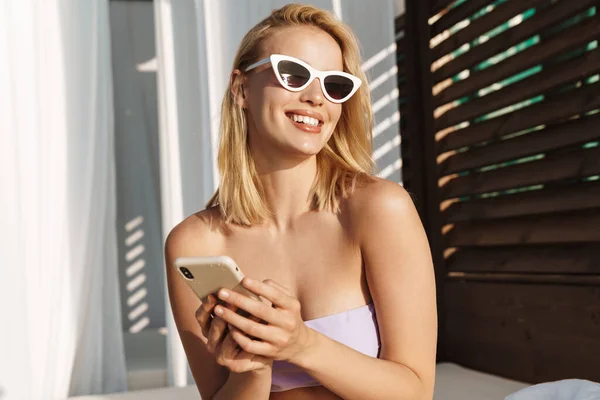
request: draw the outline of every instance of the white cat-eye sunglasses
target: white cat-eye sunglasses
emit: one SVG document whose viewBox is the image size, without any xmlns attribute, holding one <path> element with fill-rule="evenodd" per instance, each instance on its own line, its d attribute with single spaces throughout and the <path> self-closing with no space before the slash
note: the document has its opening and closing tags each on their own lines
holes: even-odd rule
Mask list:
<svg viewBox="0 0 600 400">
<path fill-rule="evenodd" d="M 281 85 L 286 89 L 293 92 L 303 91 L 315 78 L 319 78 L 322 91 L 326 98 L 333 103 L 342 103 L 346 101 L 358 90 L 362 83 L 361 79 L 351 74 L 340 71 L 320 71 L 315 69 L 308 64 L 296 58 L 289 56 L 277 54 L 272 55 L 248 66 L 245 70 L 247 72 L 259 66 L 270 62 L 277 78 Z"/>
</svg>

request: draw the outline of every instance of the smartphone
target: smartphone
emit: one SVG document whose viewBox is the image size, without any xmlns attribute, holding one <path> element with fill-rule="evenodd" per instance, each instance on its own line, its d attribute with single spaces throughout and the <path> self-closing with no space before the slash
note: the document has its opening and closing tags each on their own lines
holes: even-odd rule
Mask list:
<svg viewBox="0 0 600 400">
<path fill-rule="evenodd" d="M 258 296 L 244 288 L 241 282 L 244 276 L 240 269 L 232 258 L 225 256 L 217 256 L 213 257 L 183 257 L 177 258 L 174 262 L 174 266 L 201 301 L 205 302 L 208 295 L 214 294 L 223 288 L 238 292 L 252 298 L 261 301 Z"/>
</svg>

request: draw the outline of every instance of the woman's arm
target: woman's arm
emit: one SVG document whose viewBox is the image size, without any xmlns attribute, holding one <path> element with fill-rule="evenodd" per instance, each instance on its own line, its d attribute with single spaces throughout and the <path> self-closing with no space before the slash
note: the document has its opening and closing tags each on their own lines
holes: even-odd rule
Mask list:
<svg viewBox="0 0 600 400">
<path fill-rule="evenodd" d="M 345 399 L 432 399 L 434 386 L 437 332 L 437 321 L 434 274 L 429 247 L 421 222 L 410 197 L 402 187 L 389 181 L 379 181 L 366 191 L 358 194 L 354 205 L 355 227 L 361 247 L 368 284 L 375 306 L 381 341 L 380 359 L 370 358 L 315 332 L 311 335 L 312 345 L 296 362 L 325 386 Z"/>
<path fill-rule="evenodd" d="M 203 399 L 268 399 L 271 385 L 271 369 L 247 371 L 253 367 L 247 362 L 240 366 L 244 360 L 235 360 L 236 356 L 242 357 L 246 356 L 238 350 L 230 335 L 224 338 L 216 349 L 209 349 L 207 335 L 203 334 L 200 322 L 202 316 L 196 313 L 209 313 L 213 310 L 200 310 L 201 303 L 193 292 L 185 283 L 173 267 L 174 260 L 178 257 L 207 255 L 219 248 L 211 236 L 211 232 L 200 221 L 188 219 L 173 229 L 166 240 L 165 249 L 166 270 L 169 298 L 176 325 L 185 350 L 188 361 L 198 389 Z M 221 364 L 231 365 L 240 369 L 234 372 L 216 362 L 219 357 Z"/>
<path fill-rule="evenodd" d="M 243 373 L 230 373 L 229 377 L 226 382 L 213 397 L 209 398 L 212 400 L 243 400 L 268 399 L 270 394 L 271 380 L 271 368 L 267 368 L 259 370 L 245 372 Z"/>
<path fill-rule="evenodd" d="M 274 282 L 263 283 L 245 279 L 245 287 L 271 301 L 275 307 L 267 307 L 251 299 L 223 290 L 218 295 L 224 300 L 266 321 L 268 325 L 259 324 L 242 317 L 223 307 L 217 306 L 214 310 L 233 326 L 232 337 L 246 351 L 275 359 L 283 359 L 302 367 L 324 386 L 345 399 L 393 399 L 424 400 L 433 398 L 437 331 L 434 273 L 427 239 L 411 199 L 401 186 L 391 182 L 379 181 L 357 197 L 350 212 L 358 217 L 353 221 L 363 256 L 368 284 L 375 306 L 379 329 L 381 346 L 379 359 L 370 357 L 307 328 L 301 320 L 299 302 Z M 250 340 L 249 336 L 257 337 L 262 341 Z"/>
</svg>

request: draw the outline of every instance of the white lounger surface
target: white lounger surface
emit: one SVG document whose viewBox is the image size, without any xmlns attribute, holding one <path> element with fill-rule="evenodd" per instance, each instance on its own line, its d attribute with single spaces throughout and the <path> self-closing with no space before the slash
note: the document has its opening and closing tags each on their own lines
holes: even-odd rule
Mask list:
<svg viewBox="0 0 600 400">
<path fill-rule="evenodd" d="M 434 400 L 501 400 L 510 394 L 518 391 L 530 385 L 528 384 L 473 370 L 451 363 L 441 363 L 436 366 L 436 378 Z"/>
<path fill-rule="evenodd" d="M 510 394 L 518 391 L 528 386 L 527 384 L 476 371 L 468 369 L 452 363 L 439 363 L 437 367 L 434 400 L 501 400 Z M 70 399 L 75 400 L 165 400 L 171 399 L 184 400 L 199 400 L 199 395 L 194 385 L 183 388 L 165 388 L 149 390 L 132 391 L 124 393 L 108 395 L 98 395 L 75 397 Z"/>
<path fill-rule="evenodd" d="M 196 386 L 189 386 L 182 388 L 164 388 L 145 390 L 139 390 L 113 394 L 101 395 L 92 395 L 86 396 L 70 397 L 69 400 L 170 400 L 174 399 L 179 400 L 199 400 L 200 397 Z"/>
</svg>

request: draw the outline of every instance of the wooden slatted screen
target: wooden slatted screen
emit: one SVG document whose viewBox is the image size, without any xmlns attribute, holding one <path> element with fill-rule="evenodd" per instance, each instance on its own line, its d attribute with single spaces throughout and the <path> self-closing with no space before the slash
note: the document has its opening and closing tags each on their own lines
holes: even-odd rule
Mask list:
<svg viewBox="0 0 600 400">
<path fill-rule="evenodd" d="M 405 187 L 415 196 L 435 254 L 443 251 L 443 257 L 435 258 L 441 323 L 439 359 L 453 361 L 475 369 L 533 383 L 568 378 L 600 379 L 600 137 L 600 0 L 485 0 L 429 1 L 407 0 L 407 12 L 396 28 L 405 32 L 397 48 L 406 76 L 399 79 L 400 95 L 407 97 L 401 110 Z"/>
</svg>

